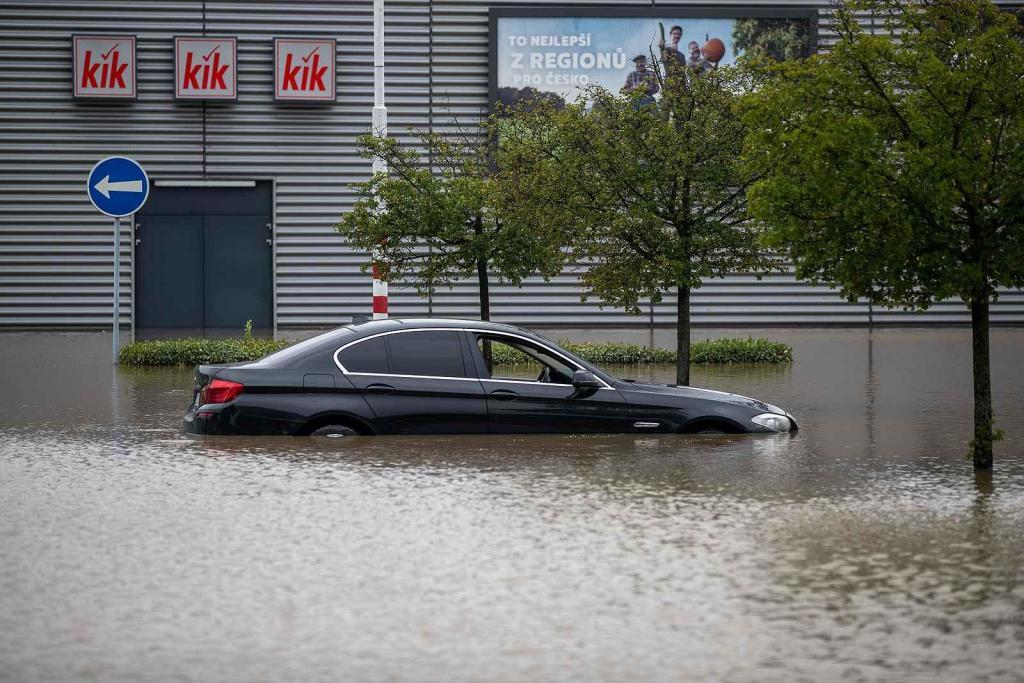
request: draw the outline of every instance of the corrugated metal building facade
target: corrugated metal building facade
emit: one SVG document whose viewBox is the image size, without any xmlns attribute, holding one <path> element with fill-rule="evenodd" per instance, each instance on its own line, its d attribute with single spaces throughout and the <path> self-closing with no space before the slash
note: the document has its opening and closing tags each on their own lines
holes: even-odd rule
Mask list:
<svg viewBox="0 0 1024 683">
<path fill-rule="evenodd" d="M 91 2 L 0 2 L 0 328 L 97 328 L 111 324 L 112 221 L 96 213 L 86 198 L 84 180 L 93 163 L 107 155 L 122 154 L 140 160 L 154 181 L 209 179 L 274 179 L 273 253 L 274 319 L 279 329 L 334 326 L 370 309 L 370 279 L 358 269 L 367 256 L 348 249 L 332 227 L 356 198 L 350 184 L 368 178 L 369 163 L 357 155 L 356 137 L 369 129 L 372 100 L 372 2 L 146 0 Z M 488 7 L 496 4 L 451 0 L 386 0 L 386 86 L 390 132 L 401 135 L 410 127 L 442 129 L 452 115 L 469 122 L 486 109 L 488 93 Z M 845 303 L 833 291 L 779 276 L 764 279 L 736 276 L 709 282 L 693 296 L 693 320 L 702 325 L 866 324 L 868 306 Z M 536 326 L 647 325 L 650 318 L 580 303 L 575 273 L 568 272 L 548 283 L 531 279 L 521 289 L 492 286 L 492 318 Z M 71 97 L 72 33 L 123 33 L 137 35 L 138 98 L 130 102 L 82 102 Z M 334 104 L 314 106 L 274 103 L 272 38 L 330 34 L 337 38 L 338 98 Z M 204 104 L 174 101 L 172 36 L 204 34 L 238 36 L 238 101 Z M 476 284 L 468 281 L 451 292 L 439 291 L 430 303 L 409 290 L 391 286 L 391 314 L 476 317 Z M 949 301 L 922 315 L 874 310 L 875 323 L 963 323 L 969 319 L 961 303 Z M 133 324 L 133 235 L 127 226 L 122 237 L 122 325 Z M 1007 291 L 993 309 L 993 322 L 1024 323 L 1024 293 Z M 652 310 L 657 324 L 672 323 L 675 307 L 671 296 Z M 828 44 L 828 31 L 819 31 L 820 44 Z M 656 3 L 667 8 L 685 3 Z"/>
</svg>

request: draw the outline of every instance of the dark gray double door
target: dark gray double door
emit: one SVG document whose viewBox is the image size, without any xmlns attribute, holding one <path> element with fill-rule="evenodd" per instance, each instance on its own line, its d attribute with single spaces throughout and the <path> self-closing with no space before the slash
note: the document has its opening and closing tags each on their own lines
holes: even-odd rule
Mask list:
<svg viewBox="0 0 1024 683">
<path fill-rule="evenodd" d="M 141 330 L 240 330 L 251 319 L 254 328 L 264 330 L 273 328 L 272 306 L 271 187 L 270 182 L 257 182 L 253 187 L 160 187 L 158 182 L 147 204 L 136 216 L 136 329 Z"/>
</svg>

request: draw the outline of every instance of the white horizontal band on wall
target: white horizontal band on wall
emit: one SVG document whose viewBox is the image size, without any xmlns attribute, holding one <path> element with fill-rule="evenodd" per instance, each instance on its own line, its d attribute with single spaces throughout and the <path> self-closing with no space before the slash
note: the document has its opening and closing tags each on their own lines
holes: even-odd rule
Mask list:
<svg viewBox="0 0 1024 683">
<path fill-rule="evenodd" d="M 255 180 L 241 180 L 191 179 L 159 180 L 154 180 L 154 185 L 160 187 L 180 187 L 227 188 L 251 188 L 255 187 Z"/>
</svg>

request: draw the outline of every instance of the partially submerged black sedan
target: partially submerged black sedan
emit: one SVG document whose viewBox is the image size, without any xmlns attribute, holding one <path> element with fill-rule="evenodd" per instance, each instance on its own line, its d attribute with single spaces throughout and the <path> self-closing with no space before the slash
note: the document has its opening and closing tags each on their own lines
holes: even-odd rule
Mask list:
<svg viewBox="0 0 1024 683">
<path fill-rule="evenodd" d="M 505 325 L 475 321 L 390 319 L 348 325 L 301 342 L 255 362 L 224 366 L 200 365 L 196 371 L 193 398 L 184 420 L 184 431 L 197 434 L 294 435 L 336 436 L 397 434 L 743 432 L 789 432 L 797 428 L 793 417 L 778 407 L 742 396 L 703 389 L 617 379 L 533 332 Z"/>
</svg>

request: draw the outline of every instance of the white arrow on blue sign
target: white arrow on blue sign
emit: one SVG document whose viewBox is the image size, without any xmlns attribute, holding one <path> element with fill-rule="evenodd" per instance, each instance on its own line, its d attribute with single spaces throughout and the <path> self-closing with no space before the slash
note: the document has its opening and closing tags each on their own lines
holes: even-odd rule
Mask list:
<svg viewBox="0 0 1024 683">
<path fill-rule="evenodd" d="M 141 165 L 135 161 L 125 157 L 113 156 L 102 160 L 95 165 L 88 176 L 87 187 L 90 200 L 97 210 L 109 216 L 120 217 L 131 215 L 140 209 L 147 200 L 150 187 L 148 177 Z"/>
</svg>

